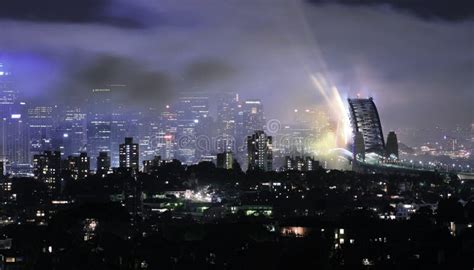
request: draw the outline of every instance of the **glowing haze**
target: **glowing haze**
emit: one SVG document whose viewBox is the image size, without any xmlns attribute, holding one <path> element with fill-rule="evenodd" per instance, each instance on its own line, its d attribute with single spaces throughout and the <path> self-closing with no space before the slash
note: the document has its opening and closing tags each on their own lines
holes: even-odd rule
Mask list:
<svg viewBox="0 0 474 270">
<path fill-rule="evenodd" d="M 421 0 L 411 9 L 409 4 L 399 5 L 397 1 L 353 1 L 283 0 L 193 0 L 127 1 L 123 0 L 71 1 L 48 0 L 48 11 L 36 0 L 2 1 L 0 13 L 0 62 L 3 54 L 17 67 L 21 90 L 33 97 L 56 103 L 67 102 L 72 95 L 82 97 L 83 93 L 107 83 L 125 84 L 129 86 L 123 96 L 131 105 L 164 105 L 180 91 L 239 92 L 242 98 L 259 98 L 264 102 L 267 118 L 277 118 L 284 122 L 291 121 L 290 113 L 293 108 L 307 108 L 328 104 L 328 115 L 338 120 L 337 139 L 332 145 L 341 147 L 349 139 L 348 120 L 344 107 L 346 96 L 353 97 L 359 91 L 362 97 L 374 96 L 385 131 L 401 127 L 466 126 L 474 121 L 474 96 L 473 13 L 471 8 L 436 0 L 443 8 L 431 9 L 432 0 Z"/>
<path fill-rule="evenodd" d="M 317 89 L 319 93 L 324 99 L 331 116 L 336 123 L 336 128 L 334 136 L 333 148 L 345 148 L 350 141 L 351 137 L 351 128 L 349 119 L 349 115 L 347 110 L 346 103 L 343 99 L 340 93 L 336 87 L 329 84 L 329 82 L 319 73 L 315 75 L 310 75 L 315 88 Z"/>
</svg>

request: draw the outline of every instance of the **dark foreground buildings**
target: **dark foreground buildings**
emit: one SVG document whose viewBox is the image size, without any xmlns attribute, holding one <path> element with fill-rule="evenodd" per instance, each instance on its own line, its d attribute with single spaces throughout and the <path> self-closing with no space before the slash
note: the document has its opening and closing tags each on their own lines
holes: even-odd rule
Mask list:
<svg viewBox="0 0 474 270">
<path fill-rule="evenodd" d="M 121 171 L 93 175 L 80 179 L 62 174 L 58 180 L 61 184 L 54 194 L 49 191 L 49 182 L 31 178 L 5 178 L 0 181 L 0 265 L 1 269 L 134 269 L 335 269 L 470 269 L 474 266 L 471 257 L 474 251 L 474 202 L 472 196 L 474 183 L 460 180 L 456 176 L 425 172 L 418 175 L 361 174 L 323 169 L 315 164 L 309 171 L 310 158 L 289 158 L 289 169 L 281 172 L 257 170 L 251 170 L 246 173 L 235 167 L 231 169 L 219 168 L 207 161 L 188 166 L 176 160 L 163 160 L 158 156 L 145 164 L 146 172 L 134 174 Z M 37 161 L 46 173 L 46 166 L 56 167 L 55 153 L 45 153 Z"/>
</svg>

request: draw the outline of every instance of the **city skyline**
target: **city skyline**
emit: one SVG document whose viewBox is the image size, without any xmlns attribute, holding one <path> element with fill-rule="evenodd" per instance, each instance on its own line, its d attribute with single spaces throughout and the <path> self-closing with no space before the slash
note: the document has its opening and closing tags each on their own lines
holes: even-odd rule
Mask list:
<svg viewBox="0 0 474 270">
<path fill-rule="evenodd" d="M 331 86 L 337 87 L 342 97 L 373 96 L 384 110 L 380 111 L 385 131 L 411 127 L 429 128 L 434 127 L 454 128 L 472 123 L 473 78 L 472 32 L 473 22 L 471 9 L 462 9 L 457 5 L 445 5 L 440 2 L 421 10 L 414 7 L 400 5 L 395 1 L 387 1 L 382 5 L 362 1 L 355 6 L 342 1 L 276 1 L 271 5 L 256 1 L 210 1 L 205 5 L 188 2 L 180 4 L 165 0 L 155 4 L 144 1 L 127 2 L 118 0 L 79 4 L 70 7 L 52 0 L 50 13 L 34 9 L 34 5 L 25 0 L 24 7 L 6 3 L 0 15 L 0 23 L 4 30 L 0 44 L 0 61 L 15 67 L 20 89 L 31 99 L 63 104 L 75 96 L 80 97 L 73 102 L 81 102 L 91 89 L 104 87 L 109 84 L 125 84 L 121 99 L 134 100 L 128 103 L 132 108 L 147 105 L 164 105 L 177 97 L 179 92 L 238 92 L 244 99 L 259 98 L 266 104 L 279 104 L 267 107 L 267 113 L 283 122 L 291 120 L 290 114 L 293 109 L 314 109 L 314 105 L 329 106 L 312 81 L 311 76 L 320 76 Z M 431 105 L 419 106 L 419 102 Z"/>
<path fill-rule="evenodd" d="M 474 269 L 474 121 L 474 6 L 470 0 L 0 0 L 0 270 L 82 270 L 227 269 L 418 270 Z"/>
</svg>

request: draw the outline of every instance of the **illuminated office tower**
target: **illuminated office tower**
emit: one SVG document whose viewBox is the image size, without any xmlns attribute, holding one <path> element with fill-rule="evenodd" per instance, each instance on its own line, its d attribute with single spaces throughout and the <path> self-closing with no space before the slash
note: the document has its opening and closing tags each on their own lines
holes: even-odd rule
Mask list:
<svg viewBox="0 0 474 270">
<path fill-rule="evenodd" d="M 196 162 L 202 154 L 207 154 L 206 151 L 197 151 L 196 140 L 200 135 L 207 135 L 207 130 L 200 128 L 207 123 L 206 119 L 209 114 L 209 98 L 201 94 L 196 94 L 192 95 L 182 95 L 178 100 L 175 106 L 177 117 L 177 143 L 178 141 L 177 158 L 179 159 L 184 163 L 190 164 Z M 204 150 L 206 149 L 199 148 L 199 150 Z"/>
<path fill-rule="evenodd" d="M 35 178 L 43 182 L 47 185 L 49 193 L 51 194 L 59 191 L 60 185 L 61 158 L 61 153 L 58 151 L 45 151 L 41 154 L 37 154 L 33 156 L 33 171 Z"/>
<path fill-rule="evenodd" d="M 174 106 L 166 105 L 163 111 L 161 112 L 160 117 L 159 127 L 152 142 L 153 145 L 156 145 L 156 155 L 161 156 L 165 160 L 173 159 L 176 158 L 177 142 L 177 129 L 178 123 L 176 110 L 175 110 Z"/>
<path fill-rule="evenodd" d="M 28 109 L 28 119 L 30 139 L 30 150 L 32 154 L 39 154 L 45 151 L 50 151 L 53 147 L 53 141 L 55 129 L 57 122 L 57 118 L 59 114 L 56 106 L 30 106 Z"/>
<path fill-rule="evenodd" d="M 28 140 L 29 136 L 26 118 L 26 103 L 20 101 L 19 92 L 16 86 L 14 74 L 12 72 L 5 64 L 0 63 L 0 119 L 1 123 L 0 138 L 0 148 L 1 160 L 5 161 L 5 165 L 12 166 L 29 163 L 29 153 Z"/>
<path fill-rule="evenodd" d="M 86 178 L 89 174 L 90 170 L 90 158 L 86 155 L 88 154 L 84 152 L 79 154 L 79 156 L 69 156 L 68 159 L 68 169 L 73 179 L 78 180 Z"/>
<path fill-rule="evenodd" d="M 3 118 L 7 117 L 13 113 L 13 109 L 19 98 L 19 92 L 16 86 L 14 77 L 12 71 L 4 64 L 0 62 L 0 116 Z"/>
<path fill-rule="evenodd" d="M 241 163 L 246 163 L 246 146 L 247 148 L 246 138 L 253 133 L 258 130 L 264 130 L 265 122 L 263 112 L 263 106 L 261 100 L 247 100 L 238 104 L 238 112 L 236 122 L 236 159 Z"/>
<path fill-rule="evenodd" d="M 386 154 L 387 158 L 392 159 L 398 159 L 399 155 L 398 146 L 398 142 L 396 133 L 394 131 L 390 131 L 387 137 L 386 150 Z"/>
<path fill-rule="evenodd" d="M 111 150 L 109 154 L 110 155 L 111 163 L 111 167 L 119 167 L 119 152 L 115 149 L 119 149 L 120 144 L 122 144 L 125 137 L 129 136 L 128 132 L 130 124 L 130 121 L 127 121 L 125 113 L 121 111 L 121 108 L 114 109 L 111 116 L 110 129 L 110 148 Z"/>
<path fill-rule="evenodd" d="M 272 171 L 273 161 L 272 137 L 267 135 L 261 130 L 256 132 L 252 135 L 247 137 L 248 164 L 248 170 L 254 170 L 258 169 L 264 171 Z"/>
<path fill-rule="evenodd" d="M 385 146 L 381 123 L 377 109 L 372 98 L 364 99 L 359 98 L 355 99 L 348 99 L 353 133 L 354 139 L 359 131 L 362 135 L 365 148 L 365 153 L 374 153 L 384 157 L 385 153 Z"/>
<path fill-rule="evenodd" d="M 247 137 L 257 130 L 263 130 L 265 123 L 263 111 L 263 106 L 261 100 L 246 100 L 243 105 L 243 115 L 244 129 Z"/>
<path fill-rule="evenodd" d="M 62 110 L 61 119 L 58 125 L 55 130 L 55 134 L 53 138 L 53 144 L 52 142 L 53 149 L 60 149 L 63 156 L 78 156 L 82 152 L 86 150 L 87 139 L 86 132 L 87 130 L 86 115 L 81 108 L 75 107 L 67 107 Z"/>
<path fill-rule="evenodd" d="M 108 155 L 108 152 L 100 152 L 98 157 L 97 158 L 96 170 L 96 174 L 102 176 L 100 177 L 105 177 L 110 171 L 111 167 L 111 163 L 110 158 Z"/>
<path fill-rule="evenodd" d="M 218 152 L 222 152 L 230 150 L 234 151 L 236 147 L 236 128 L 239 105 L 239 98 L 237 94 L 233 93 L 225 93 L 218 96 L 217 116 L 217 120 L 216 122 L 218 134 L 217 133 L 216 147 Z"/>
<path fill-rule="evenodd" d="M 101 152 L 106 152 L 111 154 L 111 141 L 112 107 L 112 93 L 110 88 L 98 88 L 92 90 L 90 98 L 88 101 L 88 106 L 89 106 L 87 118 L 87 151 L 91 157 L 95 159 L 99 154 Z M 96 161 L 91 163 L 95 165 Z"/>
<path fill-rule="evenodd" d="M 125 143 L 121 144 L 119 150 L 119 167 L 122 168 L 130 169 L 134 172 L 137 172 L 139 168 L 139 146 L 138 144 L 133 142 L 133 138 L 129 137 L 125 138 Z"/>
<path fill-rule="evenodd" d="M 219 153 L 217 154 L 217 158 L 216 165 L 217 168 L 230 169 L 232 169 L 234 160 L 233 157 L 233 153 L 229 151 L 225 151 L 227 152 Z"/>
<path fill-rule="evenodd" d="M 155 156 L 158 155 L 157 138 L 160 129 L 159 120 L 159 113 L 157 108 L 149 107 L 143 114 L 143 115 L 139 121 L 138 126 L 139 131 L 138 133 L 140 153 L 140 160 L 147 160 L 151 159 Z"/>
<path fill-rule="evenodd" d="M 5 117 L 1 119 L 1 136 L 2 156 L 7 165 L 13 169 L 19 165 L 26 164 L 30 164 L 29 140 L 28 125 L 25 121 L 24 116 L 25 116 L 24 111 L 21 104 L 18 108 L 17 113 L 13 113 L 9 116 Z"/>
</svg>

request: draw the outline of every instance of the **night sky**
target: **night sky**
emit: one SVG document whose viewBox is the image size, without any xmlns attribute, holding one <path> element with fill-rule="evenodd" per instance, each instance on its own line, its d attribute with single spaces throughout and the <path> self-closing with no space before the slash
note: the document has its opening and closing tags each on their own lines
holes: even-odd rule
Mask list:
<svg viewBox="0 0 474 270">
<path fill-rule="evenodd" d="M 74 1 L 52 0 L 0 0 L 0 60 L 14 67 L 20 89 L 30 97 L 51 102 L 64 102 L 72 96 L 83 97 L 90 89 L 113 83 L 125 83 L 129 88 L 123 97 L 133 97 L 131 106 L 158 105 L 167 103 L 180 91 L 211 92 L 234 91 L 242 94 L 243 98 L 261 98 L 266 106 L 267 115 L 285 120 L 294 108 L 310 108 L 325 102 L 312 83 L 310 74 L 321 74 L 346 97 L 358 94 L 375 97 L 385 130 L 406 127 L 422 127 L 466 125 L 474 121 L 474 8 L 468 0 L 451 1 L 431 0 L 395 1 L 356 0 L 328 1 L 268 0 L 176 0 L 160 1 L 138 0 L 88 0 Z"/>
</svg>

